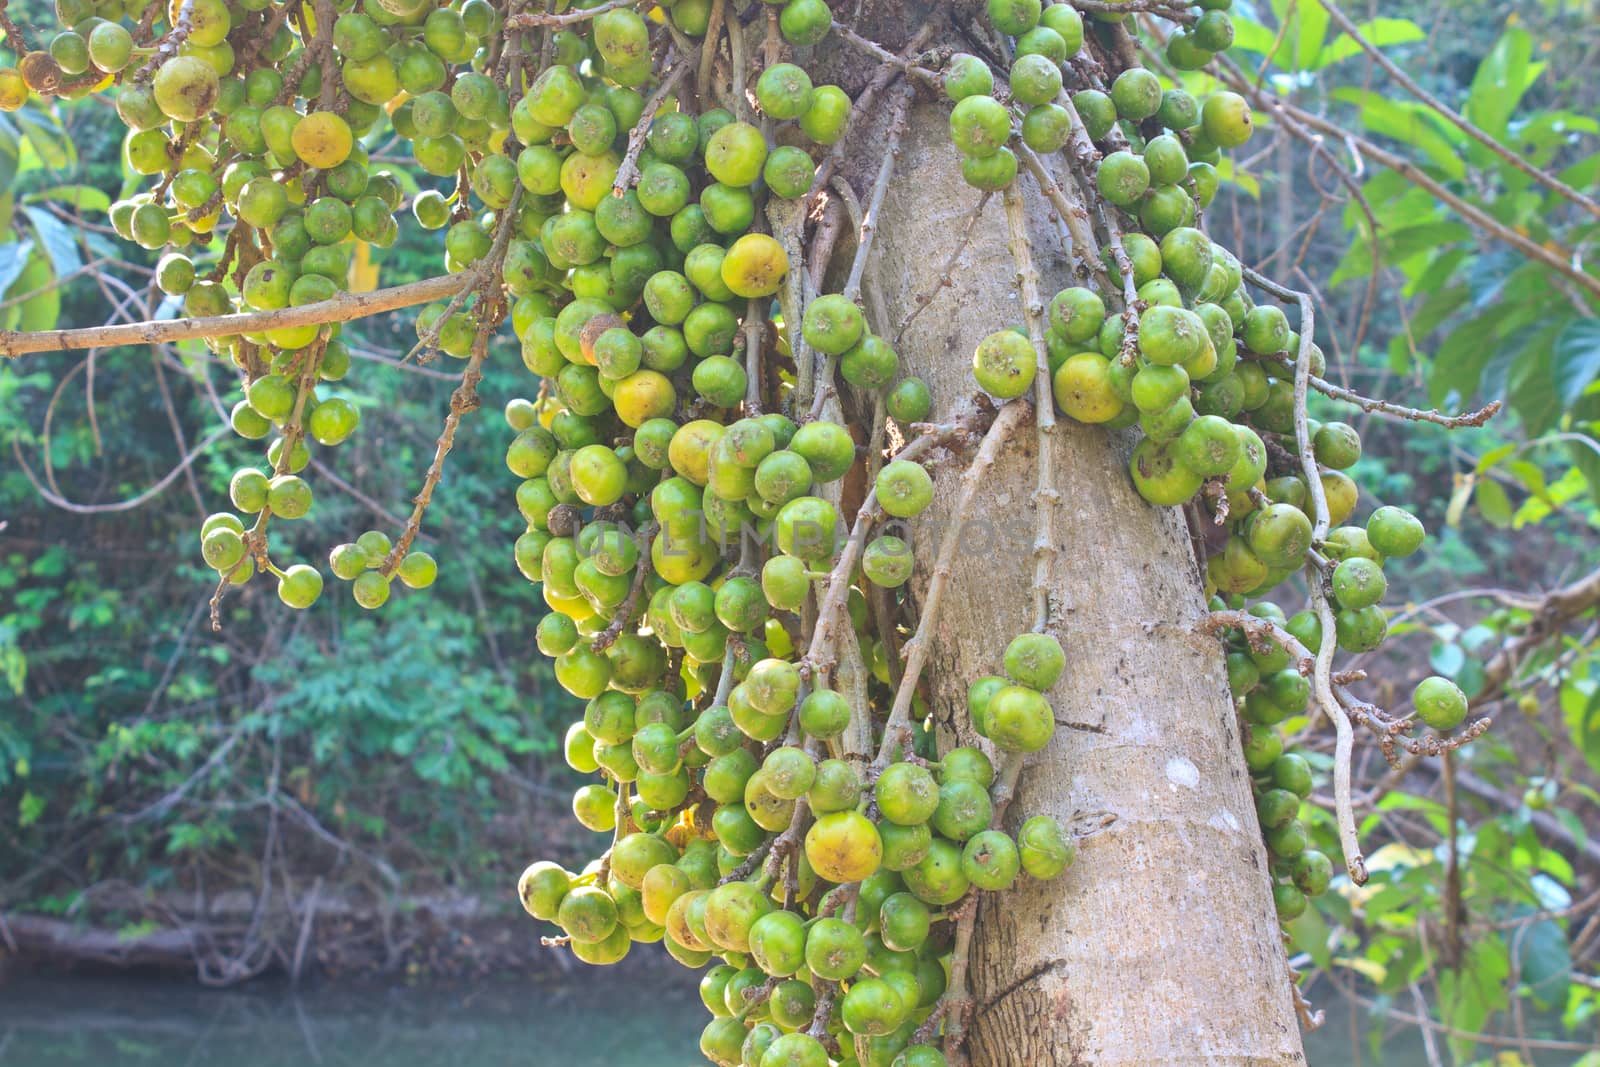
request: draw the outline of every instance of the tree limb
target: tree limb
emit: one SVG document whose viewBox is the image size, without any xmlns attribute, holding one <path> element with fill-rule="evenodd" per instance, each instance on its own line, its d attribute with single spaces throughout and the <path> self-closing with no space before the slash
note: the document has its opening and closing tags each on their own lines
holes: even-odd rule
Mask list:
<svg viewBox="0 0 1600 1067">
<path fill-rule="evenodd" d="M 478 274 L 472 270 L 363 293 L 345 292 L 326 300 L 289 308 L 213 316 L 145 321 L 120 325 L 32 332 L 0 331 L 0 357 L 15 358 L 28 353 L 161 343 L 195 339 L 225 337 L 307 325 L 350 321 L 451 296 L 478 282 Z"/>
</svg>

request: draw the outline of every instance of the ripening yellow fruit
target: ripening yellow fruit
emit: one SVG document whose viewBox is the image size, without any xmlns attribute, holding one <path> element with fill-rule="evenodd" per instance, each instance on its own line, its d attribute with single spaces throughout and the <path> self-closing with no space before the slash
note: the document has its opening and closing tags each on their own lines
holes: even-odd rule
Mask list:
<svg viewBox="0 0 1600 1067">
<path fill-rule="evenodd" d="M 620 159 L 615 153 L 609 151 L 597 156 L 588 156 L 575 152 L 567 157 L 560 168 L 560 181 L 563 192 L 571 205 L 586 211 L 594 211 L 603 199 L 611 195 L 613 183 L 620 168 Z"/>
<path fill-rule="evenodd" d="M 777 292 L 787 272 L 789 265 L 787 255 L 780 243 L 768 234 L 748 233 L 737 239 L 724 257 L 720 269 L 722 280 L 735 295 L 747 298 L 770 296 Z"/>
<path fill-rule="evenodd" d="M 0 68 L 0 111 L 17 111 L 26 103 L 29 93 L 28 87 L 22 74 L 14 68 Z"/>
<path fill-rule="evenodd" d="M 219 78 L 214 68 L 204 60 L 194 56 L 178 56 L 166 61 L 157 71 L 151 84 L 157 106 L 170 118 L 183 122 L 192 122 L 207 115 L 217 100 L 220 89 Z"/>
<path fill-rule="evenodd" d="M 882 859 L 882 842 L 876 827 L 862 815 L 853 811 L 828 813 L 818 818 L 807 833 L 804 843 L 805 854 L 813 869 L 821 877 L 840 885 L 865 879 L 879 869 Z"/>
<path fill-rule="evenodd" d="M 1053 391 L 1057 405 L 1069 416 L 1078 421 L 1091 424 L 1107 422 L 1115 418 L 1123 411 L 1124 406 L 1110 386 L 1110 362 L 1097 352 L 1085 352 L 1071 356 L 1057 370 L 1053 379 Z"/>
<path fill-rule="evenodd" d="M 340 115 L 319 111 L 307 115 L 296 124 L 291 135 L 291 143 L 296 154 L 307 166 L 319 169 L 329 169 L 343 163 L 349 156 L 353 147 L 353 137 L 349 126 Z"/>
<path fill-rule="evenodd" d="M 185 39 L 188 44 L 200 47 L 208 47 L 223 43 L 232 27 L 231 16 L 225 0 L 191 0 L 190 9 L 189 32 Z M 169 24 L 177 25 L 183 5 L 183 0 L 170 0 L 168 14 Z"/>
<path fill-rule="evenodd" d="M 595 614 L 593 607 L 582 596 L 570 597 L 562 597 L 551 592 L 547 584 L 543 588 L 544 598 L 550 609 L 578 621 L 590 618 Z"/>
<path fill-rule="evenodd" d="M 616 412 L 625 425 L 636 429 L 649 419 L 669 416 L 676 406 L 676 393 L 669 379 L 655 370 L 641 369 L 622 379 L 616 383 L 612 399 Z"/>
</svg>

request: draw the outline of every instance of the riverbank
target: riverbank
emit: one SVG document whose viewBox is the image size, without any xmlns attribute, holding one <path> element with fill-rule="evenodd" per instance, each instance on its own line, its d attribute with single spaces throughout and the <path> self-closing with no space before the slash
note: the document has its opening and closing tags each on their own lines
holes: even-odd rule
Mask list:
<svg viewBox="0 0 1600 1067">
<path fill-rule="evenodd" d="M 356 981 L 404 978 L 455 980 L 501 974 L 558 978 L 579 966 L 568 953 L 542 945 L 540 937 L 559 932 L 528 917 L 514 902 L 451 892 L 391 898 L 347 889 L 333 894 L 315 884 L 297 896 L 278 893 L 262 898 L 242 890 L 221 894 L 199 906 L 192 900 L 140 894 L 92 914 L 67 917 L 22 912 L 0 913 L 0 979 L 25 974 L 99 974 L 133 970 L 175 978 L 191 977 L 206 987 L 229 987 L 256 979 Z"/>
</svg>

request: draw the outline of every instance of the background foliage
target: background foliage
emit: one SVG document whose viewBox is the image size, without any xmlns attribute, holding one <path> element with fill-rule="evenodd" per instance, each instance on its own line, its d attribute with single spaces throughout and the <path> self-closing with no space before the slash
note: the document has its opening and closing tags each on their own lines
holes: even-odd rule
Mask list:
<svg viewBox="0 0 1600 1067">
<path fill-rule="evenodd" d="M 487 364 L 483 411 L 460 437 L 426 527 L 441 581 L 370 616 L 337 595 L 292 618 L 256 585 L 228 602 L 224 632 L 210 633 L 195 526 L 222 501 L 243 445 L 225 434 L 206 446 L 237 385 L 200 345 L 37 356 L 0 368 L 0 435 L 12 451 L 0 481 L 0 908 L 152 922 L 165 895 L 320 877 L 380 903 L 446 888 L 498 897 L 524 837 L 555 834 L 566 793 L 554 725 L 569 713 L 531 648 L 542 603 L 516 572 L 508 546 L 518 531 L 496 408 L 529 385 L 509 346 Z M 1293 951 L 1312 997 L 1347 994 L 1367 1007 L 1371 1038 L 1422 1017 L 1458 1060 L 1581 1046 L 1600 1011 L 1600 848 L 1587 829 L 1600 823 L 1600 629 L 1589 606 L 1505 678 L 1485 670 L 1498 649 L 1533 620 L 1540 594 L 1594 572 L 1600 462 L 1600 325 L 1593 302 L 1352 146 L 1327 143 L 1362 194 L 1340 189 L 1327 159 L 1281 135 L 1235 165 L 1210 217 L 1248 257 L 1315 288 L 1330 305 L 1330 377 L 1403 403 L 1462 408 L 1503 399 L 1507 413 L 1470 435 L 1365 416 L 1361 484 L 1418 512 L 1437 536 L 1395 576 L 1413 600 L 1390 605 L 1393 630 L 1409 635 L 1374 671 L 1391 706 L 1426 672 L 1451 675 L 1497 723 L 1493 732 L 1454 757 L 1391 773 L 1374 751 L 1363 769 L 1374 880 L 1333 895 L 1295 924 Z M 1599 4 L 1547 1 L 1350 4 L 1344 9 L 1400 68 L 1490 136 L 1584 192 L 1600 186 Z M 102 211 L 126 181 L 104 102 L 30 107 L 0 120 L 0 328 L 98 324 L 123 299 L 141 316 L 173 313 L 146 296 L 151 258 L 109 236 Z M 1594 257 L 1598 220 L 1562 202 L 1392 83 L 1314 0 L 1242 1 L 1238 49 L 1249 74 L 1304 110 L 1361 131 L 1509 229 L 1581 265 Z M 453 377 L 433 367 L 391 366 L 412 340 L 402 320 L 376 319 L 354 327 L 364 406 L 362 431 L 325 461 L 350 489 L 302 530 L 305 546 L 348 540 L 370 526 L 393 532 L 429 458 Z M 52 506 L 42 493 L 101 508 L 143 494 L 193 448 L 198 458 L 139 508 L 89 512 Z M 425 271 L 422 249 L 402 243 L 380 253 L 387 284 Z M 1330 816 L 1319 847 L 1337 853 Z"/>
</svg>

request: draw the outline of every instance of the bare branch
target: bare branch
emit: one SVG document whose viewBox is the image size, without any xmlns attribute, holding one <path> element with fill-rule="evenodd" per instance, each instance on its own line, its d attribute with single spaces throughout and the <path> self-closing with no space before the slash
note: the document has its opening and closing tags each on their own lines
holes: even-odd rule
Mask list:
<svg viewBox="0 0 1600 1067">
<path fill-rule="evenodd" d="M 309 325 L 349 321 L 427 302 L 456 294 L 479 280 L 476 271 L 466 271 L 364 293 L 343 293 L 324 301 L 283 309 L 202 317 L 144 321 L 130 324 L 34 332 L 0 331 L 0 357 L 13 358 L 29 353 L 171 342 L 184 340 L 225 337 Z"/>
</svg>

